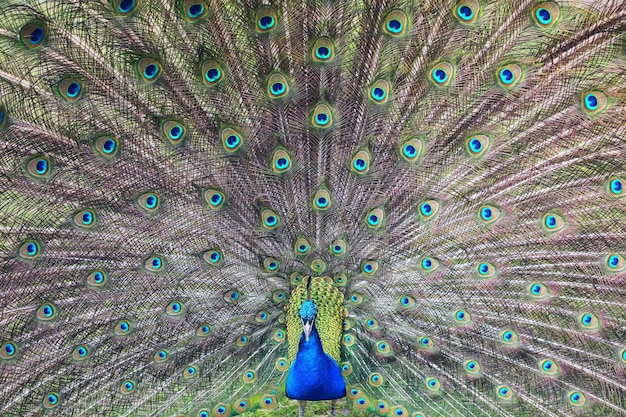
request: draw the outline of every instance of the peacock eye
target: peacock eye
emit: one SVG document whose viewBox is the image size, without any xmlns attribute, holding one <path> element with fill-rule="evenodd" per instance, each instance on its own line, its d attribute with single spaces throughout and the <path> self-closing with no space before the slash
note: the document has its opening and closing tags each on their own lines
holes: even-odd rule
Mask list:
<svg viewBox="0 0 626 417">
<path fill-rule="evenodd" d="M 352 159 L 351 167 L 353 172 L 357 174 L 366 174 L 369 170 L 371 166 L 372 156 L 367 148 L 364 148 L 355 153 Z"/>
</svg>

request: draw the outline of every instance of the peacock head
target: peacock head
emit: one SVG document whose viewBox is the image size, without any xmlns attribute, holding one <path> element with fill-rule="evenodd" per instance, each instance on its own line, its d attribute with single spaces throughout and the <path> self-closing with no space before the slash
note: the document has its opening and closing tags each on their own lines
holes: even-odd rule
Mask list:
<svg viewBox="0 0 626 417">
<path fill-rule="evenodd" d="M 299 315 L 301 319 L 303 326 L 303 331 L 305 336 L 305 340 L 308 341 L 312 330 L 317 313 L 317 311 L 312 300 L 305 300 L 302 304 L 299 310 Z"/>
</svg>

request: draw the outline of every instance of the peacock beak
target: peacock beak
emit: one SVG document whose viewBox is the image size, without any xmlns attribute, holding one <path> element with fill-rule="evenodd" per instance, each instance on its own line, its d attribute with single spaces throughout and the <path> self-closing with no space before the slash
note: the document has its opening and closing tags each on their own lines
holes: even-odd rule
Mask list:
<svg viewBox="0 0 626 417">
<path fill-rule="evenodd" d="M 303 323 L 303 329 L 306 341 L 309 341 L 309 338 L 312 330 L 313 324 L 313 322 L 312 322 L 307 321 Z"/>
</svg>

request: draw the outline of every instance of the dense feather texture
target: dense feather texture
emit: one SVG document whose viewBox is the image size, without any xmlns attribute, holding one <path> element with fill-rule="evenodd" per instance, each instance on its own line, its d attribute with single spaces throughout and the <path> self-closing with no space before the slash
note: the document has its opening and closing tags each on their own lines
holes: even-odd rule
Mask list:
<svg viewBox="0 0 626 417">
<path fill-rule="evenodd" d="M 626 179 L 626 6 L 621 0 L 540 2 L 521 0 L 332 1 L 236 2 L 173 0 L 10 0 L 0 4 L 0 253 L 2 257 L 0 296 L 0 415 L 226 415 L 279 406 L 288 367 L 284 304 L 304 276 L 331 276 L 346 298 L 340 361 L 352 406 L 380 414 L 441 416 L 626 415 L 626 266 L 626 200 L 623 186 Z"/>
</svg>

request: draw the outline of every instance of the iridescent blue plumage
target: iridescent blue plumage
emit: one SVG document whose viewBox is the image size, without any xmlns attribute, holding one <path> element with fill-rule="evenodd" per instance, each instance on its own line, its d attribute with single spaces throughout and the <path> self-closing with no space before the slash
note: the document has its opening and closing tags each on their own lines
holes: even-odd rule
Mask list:
<svg viewBox="0 0 626 417">
<path fill-rule="evenodd" d="M 301 400 L 310 400 L 314 401 L 338 399 L 346 396 L 346 387 L 338 364 L 327 354 L 323 351 L 321 341 L 314 325 L 308 341 L 302 333 L 298 353 L 294 362 L 290 368 L 286 384 L 286 394 L 289 398 Z"/>
<path fill-rule="evenodd" d="M 363 416 L 427 417 L 626 416 L 626 53 L 626 2 L 622 0 L 300 0 L 0 0 L 0 416 L 107 416 L 254 417 L 275 409 L 271 416 L 304 416 L 307 401 L 313 414 Z"/>
</svg>

